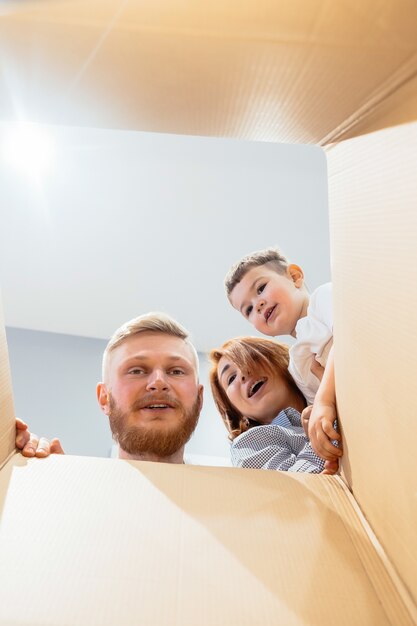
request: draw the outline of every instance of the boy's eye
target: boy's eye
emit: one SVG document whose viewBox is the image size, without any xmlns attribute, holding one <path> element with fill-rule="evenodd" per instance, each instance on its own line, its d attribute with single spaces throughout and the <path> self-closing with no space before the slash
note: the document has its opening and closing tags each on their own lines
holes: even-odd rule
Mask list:
<svg viewBox="0 0 417 626">
<path fill-rule="evenodd" d="M 246 316 L 246 317 L 250 317 L 249 316 L 253 309 L 253 306 L 251 305 L 249 306 L 248 306 L 245 312 Z"/>
<path fill-rule="evenodd" d="M 264 284 L 259 285 L 257 289 L 257 294 L 260 295 L 262 293 L 266 286 L 266 283 L 262 283 Z"/>
</svg>

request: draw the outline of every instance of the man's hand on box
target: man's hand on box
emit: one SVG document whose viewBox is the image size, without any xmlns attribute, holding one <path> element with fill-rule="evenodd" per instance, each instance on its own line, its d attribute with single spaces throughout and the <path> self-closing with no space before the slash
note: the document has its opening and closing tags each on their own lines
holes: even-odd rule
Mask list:
<svg viewBox="0 0 417 626">
<path fill-rule="evenodd" d="M 314 403 L 313 408 L 308 423 L 308 435 L 313 449 L 316 453 L 327 461 L 335 461 L 343 455 L 341 441 L 341 436 L 334 428 L 333 424 L 337 416 L 335 406 L 332 404 L 327 405 L 322 403 Z M 338 447 L 336 447 L 332 441 L 338 441 Z"/>
<path fill-rule="evenodd" d="M 17 448 L 22 449 L 28 442 L 30 437 L 30 433 L 29 433 L 27 424 L 18 418 L 16 418 L 16 433 L 15 444 Z"/>
<path fill-rule="evenodd" d="M 35 433 L 30 433 L 27 424 L 16 417 L 16 437 L 15 444 L 17 448 L 21 450 L 23 456 L 44 458 L 52 454 L 65 454 L 65 453 L 58 438 L 53 439 L 50 441 L 44 437 L 38 437 Z"/>
</svg>

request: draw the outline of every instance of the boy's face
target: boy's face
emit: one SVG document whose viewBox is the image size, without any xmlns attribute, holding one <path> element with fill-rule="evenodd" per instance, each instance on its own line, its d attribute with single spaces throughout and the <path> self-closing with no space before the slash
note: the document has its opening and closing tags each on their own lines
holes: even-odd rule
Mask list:
<svg viewBox="0 0 417 626">
<path fill-rule="evenodd" d="M 304 285 L 304 276 L 301 268 L 295 265 L 290 265 L 286 274 L 281 274 L 267 265 L 262 265 L 250 269 L 240 282 L 235 286 L 230 295 L 230 300 L 233 306 L 260 332 L 268 336 L 289 335 L 295 336 L 295 327 L 298 320 L 306 315 L 309 297 Z"/>
</svg>

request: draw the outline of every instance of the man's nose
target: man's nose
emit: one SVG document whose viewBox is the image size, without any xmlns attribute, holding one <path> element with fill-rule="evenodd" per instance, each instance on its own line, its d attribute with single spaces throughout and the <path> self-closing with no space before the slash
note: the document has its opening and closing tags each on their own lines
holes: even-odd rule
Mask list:
<svg viewBox="0 0 417 626">
<path fill-rule="evenodd" d="M 159 391 L 168 389 L 169 385 L 165 374 L 162 370 L 158 369 L 153 371 L 149 376 L 147 382 L 146 389 L 150 391 L 155 390 Z"/>
</svg>

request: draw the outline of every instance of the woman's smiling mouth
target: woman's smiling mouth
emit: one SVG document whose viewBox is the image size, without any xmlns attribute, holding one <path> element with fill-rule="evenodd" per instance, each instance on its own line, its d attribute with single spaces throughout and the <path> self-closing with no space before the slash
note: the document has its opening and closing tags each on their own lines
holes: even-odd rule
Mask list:
<svg viewBox="0 0 417 626">
<path fill-rule="evenodd" d="M 254 396 L 264 385 L 267 381 L 267 377 L 263 377 L 256 380 L 248 387 L 248 398 L 250 398 Z"/>
</svg>

